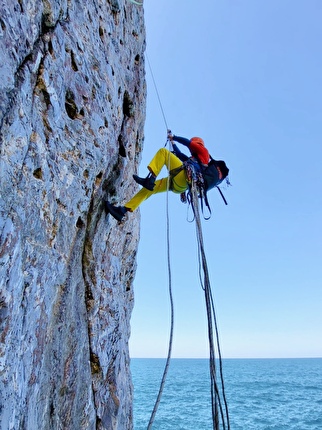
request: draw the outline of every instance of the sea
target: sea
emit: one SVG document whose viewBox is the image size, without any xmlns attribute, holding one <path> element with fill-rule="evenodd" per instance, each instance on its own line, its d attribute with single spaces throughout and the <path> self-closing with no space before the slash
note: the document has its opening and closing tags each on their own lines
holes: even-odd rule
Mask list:
<svg viewBox="0 0 322 430">
<path fill-rule="evenodd" d="M 301 359 L 223 359 L 224 387 L 228 406 L 230 430 L 322 430 L 322 358 Z M 209 368 L 209 359 L 172 359 L 169 368 L 161 400 L 152 426 L 153 430 L 213 430 L 212 419 Z M 165 364 L 165 359 L 131 359 L 131 368 L 134 391 L 134 430 L 142 430 L 147 428 L 160 386 Z"/>
</svg>

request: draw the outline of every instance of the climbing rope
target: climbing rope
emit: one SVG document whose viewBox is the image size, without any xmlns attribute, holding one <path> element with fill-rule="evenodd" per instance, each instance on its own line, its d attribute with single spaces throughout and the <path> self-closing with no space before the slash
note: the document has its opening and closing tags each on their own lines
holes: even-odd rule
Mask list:
<svg viewBox="0 0 322 430">
<path fill-rule="evenodd" d="M 168 288 L 170 303 L 170 316 L 171 320 L 170 325 L 170 330 L 168 352 L 165 366 L 162 377 L 158 394 L 152 411 L 147 430 L 151 430 L 161 399 L 167 375 L 169 368 L 171 358 L 173 338 L 174 320 L 174 309 L 172 289 L 172 276 L 171 269 L 170 246 L 170 230 L 169 205 L 170 175 L 167 182 L 166 203 L 166 230 L 167 252 L 168 278 Z M 146 52 L 146 56 L 154 87 L 156 92 L 160 108 L 167 131 L 169 131 L 165 114 L 159 93 L 150 62 Z M 167 164 L 168 170 L 170 172 L 170 151 Z M 171 143 L 168 138 L 164 146 Z"/>
<path fill-rule="evenodd" d="M 193 213 L 196 224 L 196 228 L 198 248 L 199 272 L 200 282 L 205 295 L 208 325 L 209 353 L 209 361 L 211 385 L 211 398 L 212 412 L 213 430 L 220 430 L 219 416 L 220 416 L 223 430 L 230 430 L 229 413 L 226 399 L 222 365 L 222 359 L 219 342 L 219 336 L 214 304 L 212 294 L 206 257 L 204 247 L 200 215 L 199 210 L 198 192 L 196 184 L 192 181 L 191 193 Z M 170 251 L 170 233 L 169 210 L 169 200 L 170 176 L 167 182 L 166 205 L 167 254 L 168 272 L 168 287 L 170 302 L 171 320 L 168 353 L 164 370 L 158 394 L 148 425 L 147 430 L 151 430 L 162 395 L 170 363 L 171 357 L 173 339 L 174 317 L 174 308 L 172 290 L 172 281 Z M 157 95 L 164 122 L 169 135 L 169 129 L 160 97 L 150 62 L 146 53 L 147 59 L 155 90 Z M 214 330 L 216 338 L 216 345 L 218 354 L 221 385 L 220 391 L 217 384 L 215 347 L 214 336 Z M 168 165 L 168 170 L 170 173 L 170 154 L 169 152 Z M 167 139 L 165 146 L 172 143 Z"/>
<path fill-rule="evenodd" d="M 162 114 L 165 125 L 167 130 L 169 129 L 165 115 L 163 107 L 159 93 L 154 76 L 150 61 L 149 60 L 148 54 L 146 52 L 146 56 L 148 64 L 152 79 L 153 83 L 157 96 L 159 104 Z"/>
<path fill-rule="evenodd" d="M 198 247 L 199 271 L 200 280 L 203 291 L 204 289 L 207 313 L 208 327 L 209 353 L 210 353 L 209 362 L 210 369 L 211 387 L 212 418 L 213 422 L 213 430 L 220 430 L 219 417 L 219 411 L 223 430 L 224 429 L 230 430 L 230 425 L 228 407 L 225 392 L 222 363 L 222 359 L 219 341 L 219 336 L 214 304 L 212 293 L 206 256 L 205 254 L 198 198 L 198 191 L 193 181 L 191 188 L 192 200 L 192 206 L 195 218 Z M 221 392 L 219 389 L 217 384 L 216 369 L 216 357 L 215 353 L 214 332 L 215 332 L 220 372 L 221 388 Z"/>
<path fill-rule="evenodd" d="M 170 312 L 171 316 L 170 331 L 168 351 L 166 362 L 158 394 L 148 425 L 147 430 L 151 430 L 157 410 L 161 399 L 167 375 L 170 363 L 171 357 L 172 348 L 173 340 L 174 316 L 174 309 L 172 289 L 172 276 L 171 269 L 170 246 L 170 230 L 169 207 L 169 198 L 170 180 L 170 176 L 167 182 L 166 205 L 166 228 L 167 250 L 168 277 L 168 287 L 170 302 Z M 170 153 L 169 151 L 168 164 L 167 162 L 168 171 L 170 171 Z M 171 143 L 168 139 L 167 142 Z"/>
</svg>

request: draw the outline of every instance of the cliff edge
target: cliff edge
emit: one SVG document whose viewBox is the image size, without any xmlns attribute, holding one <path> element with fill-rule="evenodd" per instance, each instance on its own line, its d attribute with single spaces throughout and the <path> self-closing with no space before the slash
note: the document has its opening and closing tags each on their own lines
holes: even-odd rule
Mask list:
<svg viewBox="0 0 322 430">
<path fill-rule="evenodd" d="M 111 201 L 123 202 L 135 192 L 132 177 L 137 167 L 142 147 L 146 92 L 144 74 L 144 55 L 145 41 L 143 9 L 126 0 L 19 0 L 2 3 L 0 8 L 0 311 L 0 421 L 2 430 L 80 429 L 132 429 L 132 389 L 129 366 L 128 340 L 130 329 L 129 321 L 133 304 L 132 283 L 136 266 L 135 260 L 139 234 L 139 218 L 133 215 L 121 225 L 105 214 L 103 198 L 108 196 Z"/>
</svg>

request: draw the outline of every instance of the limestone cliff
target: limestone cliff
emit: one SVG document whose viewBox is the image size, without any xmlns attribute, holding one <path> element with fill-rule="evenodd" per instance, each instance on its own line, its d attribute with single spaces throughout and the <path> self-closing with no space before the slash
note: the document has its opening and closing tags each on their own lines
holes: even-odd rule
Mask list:
<svg viewBox="0 0 322 430">
<path fill-rule="evenodd" d="M 143 9 L 126 0 L 7 0 L 0 5 L 0 311 L 0 421 L 2 430 L 35 429 L 132 429 L 132 391 L 128 353 L 129 321 L 133 303 L 132 283 L 135 272 L 135 261 L 139 232 L 139 220 L 134 213 L 121 226 L 104 213 L 103 197 L 108 196 L 113 201 L 123 201 L 134 193 L 132 175 L 136 170 L 142 145 L 145 114 L 144 46 L 145 42 Z"/>
</svg>

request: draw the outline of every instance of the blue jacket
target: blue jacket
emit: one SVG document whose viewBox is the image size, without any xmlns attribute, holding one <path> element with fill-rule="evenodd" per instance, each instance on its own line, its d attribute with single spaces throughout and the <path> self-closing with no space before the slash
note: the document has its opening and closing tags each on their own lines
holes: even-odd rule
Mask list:
<svg viewBox="0 0 322 430">
<path fill-rule="evenodd" d="M 182 161 L 185 161 L 190 158 L 185 154 L 181 152 L 177 145 L 173 143 L 173 151 L 178 158 Z M 185 146 L 189 149 L 190 144 L 190 140 L 186 138 L 174 135 L 173 138 L 173 140 L 184 145 Z"/>
</svg>

